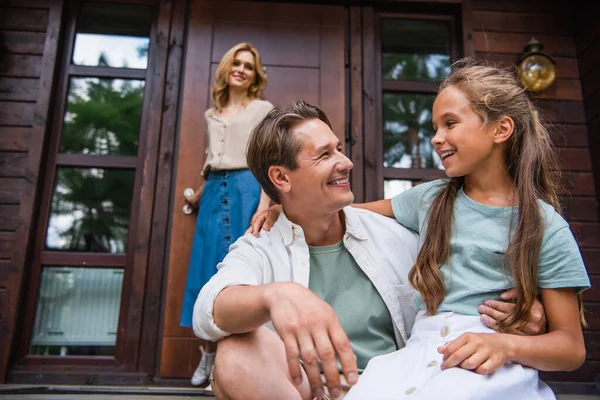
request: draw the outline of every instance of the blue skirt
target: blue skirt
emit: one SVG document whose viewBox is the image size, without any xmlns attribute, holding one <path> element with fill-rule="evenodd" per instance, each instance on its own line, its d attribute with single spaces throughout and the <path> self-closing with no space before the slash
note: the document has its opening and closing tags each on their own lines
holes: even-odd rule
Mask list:
<svg viewBox="0 0 600 400">
<path fill-rule="evenodd" d="M 188 274 L 180 320 L 180 326 L 191 327 L 194 304 L 201 289 L 217 271 L 216 267 L 223 259 L 227 253 L 230 245 L 243 235 L 249 226 L 250 221 L 258 206 L 261 190 L 258 182 L 249 169 L 236 170 L 210 171 L 201 198 L 188 270 Z"/>
</svg>

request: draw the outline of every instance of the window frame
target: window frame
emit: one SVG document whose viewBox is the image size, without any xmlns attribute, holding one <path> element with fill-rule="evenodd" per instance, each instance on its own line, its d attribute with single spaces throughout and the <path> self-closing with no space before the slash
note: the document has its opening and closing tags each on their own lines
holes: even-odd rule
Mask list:
<svg viewBox="0 0 600 400">
<path fill-rule="evenodd" d="M 137 238 L 140 198 L 144 173 L 144 164 L 151 100 L 155 63 L 158 45 L 156 41 L 159 19 L 159 2 L 155 0 L 128 0 L 124 2 L 105 0 L 89 0 L 96 3 L 142 5 L 151 7 L 151 22 L 149 34 L 148 62 L 145 69 L 103 67 L 74 65 L 72 59 L 79 16 L 84 0 L 71 1 L 66 12 L 66 24 L 62 45 L 62 53 L 52 95 L 56 99 L 48 122 L 49 138 L 45 168 L 39 176 L 43 177 L 39 203 L 38 220 L 32 251 L 22 325 L 22 332 L 16 352 L 18 365 L 62 365 L 93 366 L 96 370 L 106 368 L 110 370 L 134 371 L 137 353 L 126 349 L 126 344 L 140 340 L 141 332 L 132 329 L 129 321 L 132 317 L 141 319 L 142 310 L 131 301 L 133 278 L 145 266 L 137 265 L 134 260 Z M 31 343 L 43 268 L 56 266 L 61 267 L 122 269 L 124 274 L 114 352 L 113 356 L 42 356 L 30 354 Z M 132 192 L 128 234 L 125 253 L 117 254 L 46 250 L 45 245 L 57 170 L 64 167 L 73 168 L 125 169 L 134 172 L 134 185 Z M 78 77 L 117 79 L 138 79 L 144 82 L 137 156 L 127 156 L 58 153 L 64 125 L 64 116 L 67 106 L 70 79 Z"/>
</svg>

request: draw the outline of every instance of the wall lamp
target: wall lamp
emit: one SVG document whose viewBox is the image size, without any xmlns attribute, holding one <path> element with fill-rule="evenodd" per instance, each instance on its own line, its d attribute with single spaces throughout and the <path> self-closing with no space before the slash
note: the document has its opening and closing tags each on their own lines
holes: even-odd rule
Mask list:
<svg viewBox="0 0 600 400">
<path fill-rule="evenodd" d="M 555 61 L 550 55 L 542 51 L 543 45 L 533 37 L 528 44 L 524 47 L 525 52 L 521 57 L 518 64 L 519 78 L 523 86 L 533 92 L 540 92 L 545 90 L 554 82 L 556 74 L 555 69 Z"/>
</svg>

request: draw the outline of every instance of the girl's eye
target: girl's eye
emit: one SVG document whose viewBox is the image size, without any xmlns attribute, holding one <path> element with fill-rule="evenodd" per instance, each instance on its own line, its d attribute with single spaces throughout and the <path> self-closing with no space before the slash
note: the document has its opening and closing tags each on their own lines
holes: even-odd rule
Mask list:
<svg viewBox="0 0 600 400">
<path fill-rule="evenodd" d="M 454 124 L 455 126 L 455 121 L 449 121 L 448 120 L 447 125 L 449 128 L 453 126 Z"/>
</svg>

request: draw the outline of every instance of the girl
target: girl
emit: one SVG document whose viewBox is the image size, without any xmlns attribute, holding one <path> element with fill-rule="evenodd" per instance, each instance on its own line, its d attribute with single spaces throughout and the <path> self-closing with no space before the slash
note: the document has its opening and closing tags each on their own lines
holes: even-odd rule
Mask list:
<svg viewBox="0 0 600 400">
<path fill-rule="evenodd" d="M 581 291 L 589 288 L 590 284 L 578 247 L 566 221 L 561 217 L 555 182 L 550 172 L 557 170 L 548 133 L 528 97 L 510 72 L 464 59 L 456 63 L 450 76 L 442 83 L 433 107 L 432 120 L 435 132 L 432 142 L 444 165 L 448 180 L 423 183 L 393 198 L 359 206 L 397 219 L 400 224 L 420 233 L 420 249 L 417 261 L 409 276 L 410 282 L 419 291 L 416 295 L 417 318 L 410 338 L 405 348 L 391 354 L 373 358 L 356 384 L 345 399 L 503 399 L 511 396 L 522 399 L 555 399 L 551 389 L 538 379 L 537 371 L 575 370 L 585 359 L 582 325 Z M 498 297 L 501 292 L 514 285 L 519 295 L 514 308 L 499 324 L 508 333 L 524 322 L 540 289 L 549 325 L 548 333 L 537 336 L 522 336 L 495 332 L 480 323 L 477 308 L 483 299 Z"/>
<path fill-rule="evenodd" d="M 215 71 L 215 85 L 212 95 L 215 107 L 205 111 L 207 146 L 206 159 L 201 176 L 201 183 L 196 191 L 189 195 L 185 194 L 187 203 L 192 207 L 197 207 L 200 202 L 181 315 L 180 326 L 192 327 L 193 307 L 200 290 L 216 272 L 216 266 L 227 253 L 229 246 L 243 234 L 254 213 L 260 213 L 270 206 L 270 200 L 247 167 L 245 152 L 248 140 L 253 129 L 274 106 L 264 99 L 263 92 L 267 83 L 258 51 L 248 43 L 240 43 L 228 50 Z M 205 350 L 200 346 L 201 360 L 191 379 L 192 384 L 199 385 L 208 380 L 214 361 L 217 343 L 208 342 Z"/>
</svg>

